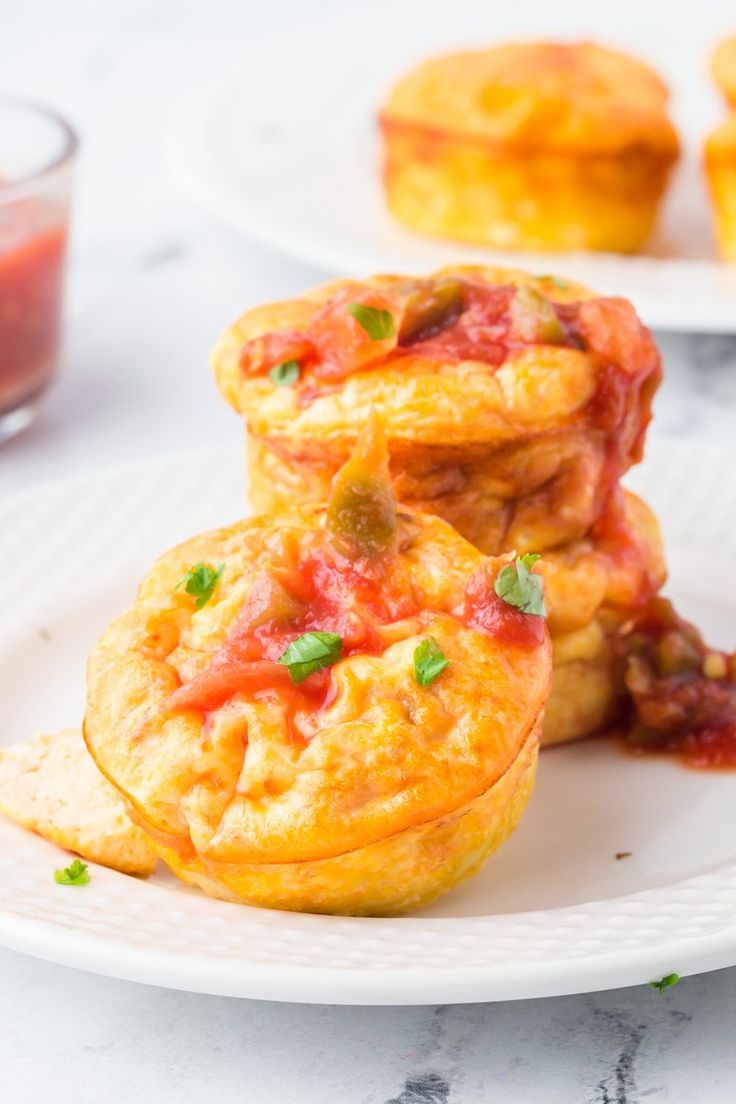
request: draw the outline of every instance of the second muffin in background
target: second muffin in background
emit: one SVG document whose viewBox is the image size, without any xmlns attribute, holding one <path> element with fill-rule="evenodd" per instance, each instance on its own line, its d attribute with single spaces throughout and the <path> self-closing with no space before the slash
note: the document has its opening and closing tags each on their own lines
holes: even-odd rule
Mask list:
<svg viewBox="0 0 736 1104">
<path fill-rule="evenodd" d="M 384 182 L 389 209 L 401 222 L 420 232 L 505 249 L 638 251 L 649 237 L 671 168 L 679 156 L 679 139 L 667 112 L 668 90 L 654 70 L 635 58 L 590 42 L 505 44 L 488 49 L 441 56 L 422 63 L 397 82 L 379 113 L 384 146 Z"/>
</svg>

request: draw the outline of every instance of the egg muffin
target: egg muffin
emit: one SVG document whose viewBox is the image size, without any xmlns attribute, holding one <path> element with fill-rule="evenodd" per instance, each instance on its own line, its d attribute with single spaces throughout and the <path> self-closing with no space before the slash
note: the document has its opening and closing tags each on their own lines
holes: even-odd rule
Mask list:
<svg viewBox="0 0 736 1104">
<path fill-rule="evenodd" d="M 660 589 L 666 576 L 662 539 L 657 519 L 647 505 L 633 493 L 617 491 L 610 499 L 605 512 L 587 539 L 547 552 L 538 569 L 544 577 L 549 626 L 553 649 L 553 679 L 542 731 L 543 746 L 588 737 L 610 725 L 626 705 L 625 669 L 621 659 L 621 640 L 632 620 L 640 615 Z"/>
<path fill-rule="evenodd" d="M 704 156 L 705 170 L 710 192 L 717 245 L 723 258 L 729 261 L 736 261 L 736 112 L 708 135 L 705 145 Z"/>
<path fill-rule="evenodd" d="M 488 559 L 439 518 L 396 507 L 379 438 L 371 433 L 337 477 L 329 503 L 244 521 L 194 538 L 163 556 L 142 583 L 134 606 L 110 625 L 89 660 L 85 738 L 98 767 L 128 800 L 132 816 L 176 875 L 217 897 L 275 908 L 332 913 L 389 915 L 420 907 L 476 871 L 516 825 L 532 790 L 543 707 L 549 690 L 551 663 L 542 587 L 533 556 Z"/>
<path fill-rule="evenodd" d="M 385 192 L 391 213 L 412 230 L 501 249 L 638 251 L 648 238 L 671 170 L 679 155 L 679 137 L 668 115 L 668 90 L 658 75 L 639 59 L 589 42 L 563 43 L 517 43 L 437 57 L 422 63 L 397 82 L 380 111 Z"/>
<path fill-rule="evenodd" d="M 462 266 L 444 269 L 425 280 L 387 274 L 358 282 L 338 281 L 297 298 L 249 310 L 227 330 L 213 351 L 212 362 L 221 393 L 247 420 L 250 498 L 256 512 L 272 512 L 296 502 L 325 501 L 333 477 L 367 427 L 372 410 L 380 416 L 388 437 L 391 473 L 399 500 L 412 508 L 440 514 L 485 554 L 539 552 L 586 536 L 623 472 L 639 458 L 661 369 L 658 349 L 626 299 L 600 297 L 555 276 L 532 276 L 508 269 Z"/>
<path fill-rule="evenodd" d="M 736 110 L 736 35 L 722 40 L 713 51 L 710 61 L 710 71 L 713 79 L 730 107 Z"/>
</svg>

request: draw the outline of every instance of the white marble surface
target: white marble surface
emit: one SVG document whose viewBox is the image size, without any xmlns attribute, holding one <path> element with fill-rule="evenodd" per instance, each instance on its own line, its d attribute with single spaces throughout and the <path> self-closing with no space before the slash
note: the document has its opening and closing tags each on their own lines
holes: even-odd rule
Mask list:
<svg viewBox="0 0 736 1104">
<path fill-rule="evenodd" d="M 206 352 L 217 331 L 248 302 L 290 294 L 325 275 L 241 241 L 189 203 L 166 155 L 166 132 L 184 93 L 213 79 L 226 63 L 246 64 L 260 30 L 340 5 L 334 0 L 301 5 L 297 0 L 211 0 L 206 4 L 168 0 L 32 0 L 23 4 L 0 0 L 0 69 L 4 88 L 48 99 L 74 119 L 82 136 L 65 352 L 59 378 L 35 427 L 0 451 L 0 494 L 138 458 L 219 443 L 240 433 L 237 419 L 219 401 L 205 369 Z M 690 979 L 662 998 L 648 989 L 534 1002 L 428 1009 L 338 1009 L 247 1002 L 169 992 L 87 975 L 0 951 L 0 1099 L 32 1104 L 52 1098 L 59 1104 L 246 1100 L 267 1104 L 523 1104 L 632 1104 L 651 1099 L 672 1104 L 721 1104 L 733 1099 L 736 970 Z M 736 408 L 736 338 L 662 337 L 668 376 L 658 399 L 656 431 L 733 440 Z"/>
</svg>

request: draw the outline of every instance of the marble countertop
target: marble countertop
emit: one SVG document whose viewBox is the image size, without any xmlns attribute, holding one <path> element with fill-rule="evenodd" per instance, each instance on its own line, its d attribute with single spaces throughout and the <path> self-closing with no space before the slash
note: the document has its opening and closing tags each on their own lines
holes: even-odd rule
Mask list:
<svg viewBox="0 0 736 1104">
<path fill-rule="evenodd" d="M 209 0 L 206 27 L 195 0 L 110 0 L 103 6 L 91 0 L 31 0 L 4 14 L 0 53 L 4 87 L 51 101 L 78 125 L 82 138 L 67 316 L 67 339 L 59 376 L 35 427 L 0 450 L 0 495 L 95 469 L 237 438 L 239 423 L 216 395 L 205 367 L 207 350 L 220 329 L 247 303 L 290 294 L 324 278 L 325 273 L 256 247 L 210 219 L 189 202 L 166 157 L 166 130 L 194 78 L 206 85 L 224 64 L 245 63 L 261 29 L 305 15 L 297 0 Z M 634 1104 L 650 1099 L 671 1104 L 719 1104 L 731 1099 L 736 1065 L 732 1042 L 736 1028 L 736 969 L 686 980 L 662 997 L 648 988 L 540 1001 L 431 1008 L 339 1008 L 281 1005 L 184 994 L 99 978 L 0 950 L 0 1089 L 4 1100 L 65 1104 L 199 1101 L 324 1104 Z M 655 432 L 733 440 L 736 403 L 736 338 L 660 335 L 668 373 L 658 400 Z M 319 0 L 310 10 L 338 8 L 337 0 Z"/>
</svg>

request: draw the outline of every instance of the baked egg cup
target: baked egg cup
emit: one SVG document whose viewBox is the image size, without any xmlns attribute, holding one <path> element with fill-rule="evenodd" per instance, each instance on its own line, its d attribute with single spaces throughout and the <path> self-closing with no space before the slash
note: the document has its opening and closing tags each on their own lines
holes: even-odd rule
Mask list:
<svg viewBox="0 0 736 1104">
<path fill-rule="evenodd" d="M 631 253 L 640 250 L 650 235 L 671 170 L 679 155 L 679 139 L 667 111 L 668 91 L 659 76 L 639 59 L 589 42 L 569 43 L 535 42 L 506 45 L 437 57 L 420 64 L 396 83 L 380 110 L 385 195 L 391 212 L 403 224 L 421 233 L 503 249 L 550 250 L 599 250 Z"/>
<path fill-rule="evenodd" d="M 365 431 L 374 411 L 387 432 L 391 474 L 399 500 L 409 507 L 439 514 L 486 554 L 540 552 L 585 537 L 626 469 L 640 459 L 654 393 L 661 377 L 660 353 L 627 300 L 600 297 L 559 277 L 477 266 L 454 266 L 424 279 L 385 274 L 359 282 L 337 281 L 297 298 L 248 310 L 222 335 L 211 356 L 219 391 L 246 420 L 250 500 L 257 513 L 273 512 L 299 502 L 325 502 L 333 476 Z"/>
<path fill-rule="evenodd" d="M 89 660 L 85 740 L 98 767 L 127 800 L 131 815 L 175 874 L 213 896 L 277 909 L 385 916 L 419 908 L 478 870 L 515 827 L 532 792 L 542 714 L 551 678 L 550 645 L 534 558 L 487 558 L 438 517 L 396 507 L 382 445 L 373 431 L 338 475 L 328 505 L 306 506 L 276 517 L 256 517 L 193 538 L 162 556 L 142 583 L 135 604 L 109 626 Z M 527 587 L 536 612 L 527 612 L 507 596 Z"/>
</svg>

